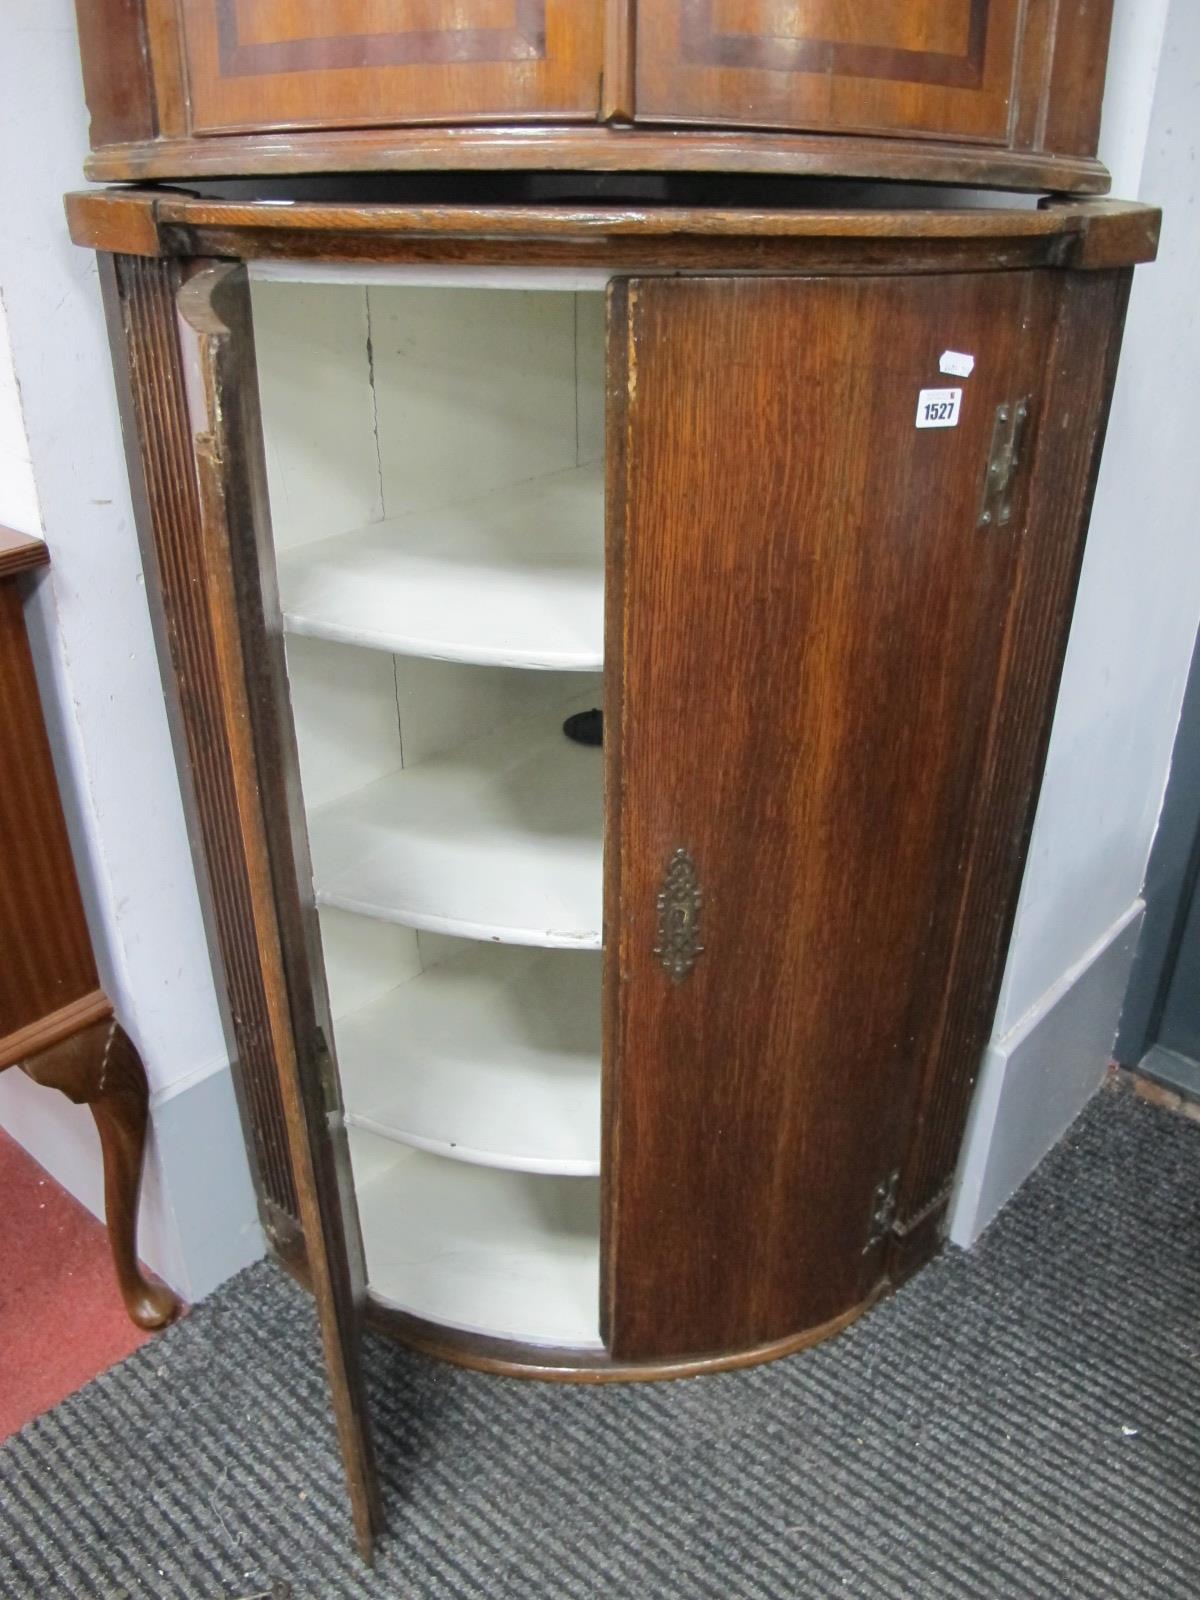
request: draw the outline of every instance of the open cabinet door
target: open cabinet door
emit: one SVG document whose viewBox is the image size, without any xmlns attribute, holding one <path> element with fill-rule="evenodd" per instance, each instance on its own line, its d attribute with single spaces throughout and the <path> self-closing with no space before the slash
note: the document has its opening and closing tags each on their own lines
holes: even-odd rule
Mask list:
<svg viewBox="0 0 1200 1600">
<path fill-rule="evenodd" d="M 1019 422 L 1033 439 L 1062 274 L 1018 272 L 853 279 L 650 279 L 614 284 L 610 294 L 606 984 L 605 1336 L 615 1357 L 636 1360 L 754 1349 L 833 1329 L 881 1287 L 917 1097 L 950 969 L 988 740 L 1023 540 L 1027 463 L 1010 454 L 1006 505 L 984 517 L 989 460 Z M 947 350 L 974 358 L 970 377 L 945 377 L 939 362 Z"/>
<path fill-rule="evenodd" d="M 307 858 L 272 552 L 247 275 L 239 265 L 195 263 L 185 282 L 178 263 L 129 257 L 101 258 L 147 575 L 159 588 L 160 647 L 170 654 L 177 694 L 176 734 L 184 742 L 215 934 L 228 981 L 230 1021 L 237 1045 L 242 1093 L 252 1102 L 265 1216 L 298 1216 L 322 1331 L 327 1369 L 359 1546 L 368 1561 L 382 1518 L 361 1366 L 365 1272 L 335 1073 L 328 1055 L 329 1027 L 311 894 L 302 893 L 298 864 Z"/>
</svg>

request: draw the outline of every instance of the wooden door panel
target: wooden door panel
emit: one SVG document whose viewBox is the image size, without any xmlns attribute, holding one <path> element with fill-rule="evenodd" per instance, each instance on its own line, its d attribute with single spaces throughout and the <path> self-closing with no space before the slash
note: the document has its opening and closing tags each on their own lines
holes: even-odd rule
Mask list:
<svg viewBox="0 0 1200 1600">
<path fill-rule="evenodd" d="M 605 1329 L 615 1355 L 647 1359 L 752 1347 L 834 1320 L 862 1301 L 883 1275 L 882 1247 L 869 1243 L 876 1191 L 899 1166 L 953 936 L 968 828 L 998 668 L 1020 526 L 979 527 L 985 472 L 999 405 L 1036 394 L 1040 354 L 1050 327 L 1053 275 L 1019 273 L 907 279 L 640 281 L 615 288 L 611 309 L 608 795 Z M 701 950 L 686 976 L 674 976 L 655 952 L 687 938 L 686 902 L 671 921 L 684 850 L 695 868 Z M 957 384 L 965 390 L 958 427 L 916 430 L 918 391 Z M 970 379 L 945 378 L 938 361 L 948 347 L 976 357 Z"/>
<path fill-rule="evenodd" d="M 335 1418 L 359 1548 L 368 1561 L 383 1519 L 361 1358 L 365 1295 L 365 1265 L 340 1101 L 325 1041 L 333 1037 L 320 961 L 315 907 L 302 894 L 299 855 L 305 848 L 296 751 L 286 674 L 258 396 L 248 277 L 244 266 L 226 263 L 202 265 L 179 288 L 174 302 L 179 338 L 174 371 L 168 331 L 144 315 L 163 289 L 161 263 L 136 263 L 125 299 L 136 359 L 157 361 L 162 416 L 140 418 L 143 442 L 161 463 L 183 468 L 175 506 L 197 542 L 181 581 L 177 566 L 166 582 L 192 588 L 211 632 L 212 668 L 205 674 L 196 654 L 179 656 L 194 719 L 213 715 L 204 729 L 199 767 L 213 787 L 205 806 L 205 842 L 210 862 L 223 862 L 225 881 L 214 884 L 227 971 L 248 953 L 275 1073 L 305 1250 L 305 1267 L 315 1297 Z M 167 430 L 186 404 L 192 432 L 187 443 Z"/>
<path fill-rule="evenodd" d="M 594 119 L 598 114 L 603 47 L 603 0 L 473 0 L 469 6 L 450 0 L 181 0 L 194 132 L 206 133 L 284 127 L 326 127 L 540 119 Z"/>
<path fill-rule="evenodd" d="M 869 6 L 847 0 L 810 0 L 800 7 L 791 0 L 639 0 L 637 46 L 637 113 L 639 120 L 708 123 L 810 130 L 910 133 L 1004 143 L 1008 132 L 1019 15 L 1018 0 L 877 0 Z"/>
</svg>

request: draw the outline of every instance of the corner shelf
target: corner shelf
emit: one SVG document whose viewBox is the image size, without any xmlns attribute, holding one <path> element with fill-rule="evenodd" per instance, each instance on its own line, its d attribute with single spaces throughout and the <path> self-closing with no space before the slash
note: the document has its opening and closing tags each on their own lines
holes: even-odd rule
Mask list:
<svg viewBox="0 0 1200 1600">
<path fill-rule="evenodd" d="M 599 1183 L 596 1179 L 535 1176 L 452 1162 L 353 1130 L 350 1137 L 371 1297 L 378 1303 L 453 1329 L 539 1345 L 599 1349 Z"/>
<path fill-rule="evenodd" d="M 374 1002 L 336 1021 L 337 1050 L 349 1125 L 453 1160 L 513 1170 L 575 1176 L 600 1174 L 600 964 L 595 955 L 486 946 L 431 967 Z"/>
<path fill-rule="evenodd" d="M 431 512 L 412 513 L 281 553 L 278 570 L 285 625 L 288 632 L 411 655 L 483 665 L 569 670 L 599 670 L 603 661 L 603 465 L 574 467 Z"/>
<path fill-rule="evenodd" d="M 597 949 L 601 946 L 603 790 L 600 750 L 572 743 L 562 732 L 563 716 L 594 703 L 592 696 L 524 718 L 408 769 L 396 771 L 315 812 L 309 822 L 317 903 L 425 930 L 499 942 L 556 948 Z"/>
</svg>

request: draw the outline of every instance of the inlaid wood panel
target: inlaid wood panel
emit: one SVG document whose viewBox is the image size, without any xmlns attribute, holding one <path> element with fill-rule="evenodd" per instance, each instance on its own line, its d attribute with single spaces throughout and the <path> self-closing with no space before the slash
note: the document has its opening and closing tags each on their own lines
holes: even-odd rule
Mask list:
<svg viewBox="0 0 1200 1600">
<path fill-rule="evenodd" d="M 193 127 L 198 132 L 287 127 L 596 118 L 604 55 L 603 0 L 331 0 L 181 0 Z"/>
<path fill-rule="evenodd" d="M 606 1299 L 607 1331 L 614 1356 L 645 1359 L 747 1347 L 828 1321 L 863 1301 L 884 1277 L 884 1247 L 959 919 L 965 851 L 976 807 L 1017 562 L 1025 541 L 1022 480 L 1011 524 L 981 528 L 981 502 L 998 406 L 1029 396 L 1034 424 L 1059 275 L 1033 272 L 901 280 L 640 280 L 613 292 L 609 438 L 619 442 L 609 481 L 611 560 L 606 672 L 608 682 Z M 938 358 L 949 347 L 975 356 L 956 427 L 917 429 L 919 391 L 947 386 Z M 969 1082 L 981 1040 L 970 1036 L 942 1073 Z M 1020 866 L 1010 858 L 985 895 L 1005 906 Z"/>
<path fill-rule="evenodd" d="M 921 134 L 1001 143 L 1007 137 L 1019 14 L 1019 0 L 878 0 L 870 6 L 843 0 L 681 0 L 639 0 L 637 46 L 637 114 L 639 120 L 719 123 L 749 127 Z"/>
</svg>

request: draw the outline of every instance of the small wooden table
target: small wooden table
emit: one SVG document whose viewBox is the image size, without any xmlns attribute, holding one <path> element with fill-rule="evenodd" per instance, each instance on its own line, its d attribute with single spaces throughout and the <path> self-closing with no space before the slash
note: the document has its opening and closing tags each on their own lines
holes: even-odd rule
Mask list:
<svg viewBox="0 0 1200 1600">
<path fill-rule="evenodd" d="M 135 1251 L 137 1206 L 148 1116 L 148 1085 L 139 1053 L 114 1016 L 111 1001 L 100 986 L 43 719 L 22 607 L 21 578 L 50 559 L 43 542 L 0 527 L 0 1071 L 18 1065 L 30 1079 L 90 1108 L 100 1136 L 104 1163 L 106 1214 L 117 1281 L 130 1318 L 142 1328 L 157 1328 L 171 1321 L 179 1308 L 171 1290 L 144 1277 Z"/>
</svg>

